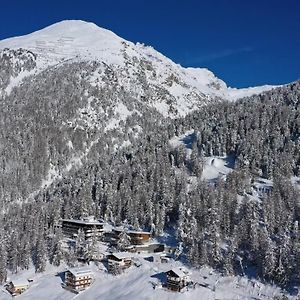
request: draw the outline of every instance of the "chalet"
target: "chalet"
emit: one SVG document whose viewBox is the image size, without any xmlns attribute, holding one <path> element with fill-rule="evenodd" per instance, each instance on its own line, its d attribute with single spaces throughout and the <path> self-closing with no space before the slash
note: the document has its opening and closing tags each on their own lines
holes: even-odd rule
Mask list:
<svg viewBox="0 0 300 300">
<path fill-rule="evenodd" d="M 125 269 L 129 268 L 132 264 L 132 256 L 130 253 L 126 252 L 119 252 L 115 253 L 112 253 L 107 256 L 108 264 L 108 271 L 113 274 L 118 274 L 122 272 Z"/>
<path fill-rule="evenodd" d="M 189 284 L 189 275 L 188 271 L 183 268 L 174 268 L 174 269 L 167 271 L 166 274 L 167 278 L 166 287 L 167 288 L 173 291 L 180 291 Z"/>
<path fill-rule="evenodd" d="M 120 234 L 125 231 L 129 236 L 131 240 L 131 244 L 134 245 L 141 245 L 147 243 L 151 238 L 151 233 L 146 231 L 139 231 L 131 230 L 127 230 L 123 228 L 114 228 L 113 231 L 116 237 Z"/>
<path fill-rule="evenodd" d="M 29 288 L 29 284 L 28 280 L 14 280 L 10 282 L 9 283 L 6 287 L 6 289 L 10 292 L 12 296 L 16 296 L 21 294 L 26 290 Z"/>
<path fill-rule="evenodd" d="M 70 219 L 63 219 L 61 220 L 62 226 L 62 231 L 65 236 L 71 238 L 76 238 L 80 229 L 83 231 L 85 235 L 85 239 L 88 239 L 95 235 L 98 237 L 102 236 L 103 231 L 104 223 L 97 220 L 92 216 L 84 218 L 82 220 Z"/>
<path fill-rule="evenodd" d="M 80 268 L 71 268 L 65 272 L 65 279 L 64 284 L 63 286 L 67 289 L 73 292 L 77 293 L 84 290 L 90 286 L 93 282 L 93 273 L 90 269 Z"/>
<path fill-rule="evenodd" d="M 164 252 L 165 248 L 165 246 L 164 244 L 154 243 L 147 243 L 149 244 L 135 245 L 132 246 L 127 250 L 131 252 L 142 253 L 155 253 Z"/>
</svg>

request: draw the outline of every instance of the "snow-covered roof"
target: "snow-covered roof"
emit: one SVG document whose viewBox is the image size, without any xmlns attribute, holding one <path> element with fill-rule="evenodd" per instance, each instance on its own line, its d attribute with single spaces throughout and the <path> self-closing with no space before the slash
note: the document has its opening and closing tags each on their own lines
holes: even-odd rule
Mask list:
<svg viewBox="0 0 300 300">
<path fill-rule="evenodd" d="M 60 221 L 65 222 L 69 222 L 78 224 L 87 225 L 104 225 L 104 223 L 97 220 L 93 220 L 89 218 L 87 218 L 82 220 L 72 219 L 63 219 Z"/>
<path fill-rule="evenodd" d="M 168 258 L 172 258 L 172 255 L 169 253 L 160 253 L 159 256 L 161 257 Z"/>
<path fill-rule="evenodd" d="M 105 222 L 103 222 L 103 231 L 106 232 L 110 232 L 115 228 L 113 226 Z"/>
<path fill-rule="evenodd" d="M 132 256 L 132 253 L 126 252 L 115 252 L 117 253 L 112 253 L 110 254 L 116 257 L 116 258 L 121 260 L 122 259 L 128 258 L 132 258 L 133 254 Z"/>
<path fill-rule="evenodd" d="M 166 273 L 171 272 L 175 273 L 178 277 L 183 277 L 189 275 L 189 274 L 188 270 L 185 269 L 181 267 L 176 267 L 178 268 L 174 268 L 168 271 L 168 272 Z"/>
<path fill-rule="evenodd" d="M 265 187 L 273 187 L 273 182 L 270 180 L 262 178 L 257 179 L 254 183 L 254 186 L 258 188 Z"/>
<path fill-rule="evenodd" d="M 92 276 L 93 274 L 93 273 L 90 269 L 86 268 L 71 268 L 66 271 L 68 271 L 72 273 L 75 277 L 80 276 L 85 276 L 89 275 Z"/>
<path fill-rule="evenodd" d="M 12 280 L 11 283 L 12 283 L 14 287 L 23 286 L 29 286 L 29 283 L 27 279 L 15 279 L 17 280 Z"/>
<path fill-rule="evenodd" d="M 115 227 L 114 230 L 117 231 L 124 231 L 129 234 L 148 234 L 150 235 L 151 233 L 147 231 L 146 231 L 130 230 L 123 227 Z"/>
<path fill-rule="evenodd" d="M 165 245 L 158 242 L 152 241 L 147 241 L 147 242 L 141 245 L 134 245 L 133 247 L 138 249 L 139 248 L 144 248 L 149 247 L 153 246 L 151 247 L 157 246 L 157 247 L 161 246 L 165 246 Z"/>
</svg>

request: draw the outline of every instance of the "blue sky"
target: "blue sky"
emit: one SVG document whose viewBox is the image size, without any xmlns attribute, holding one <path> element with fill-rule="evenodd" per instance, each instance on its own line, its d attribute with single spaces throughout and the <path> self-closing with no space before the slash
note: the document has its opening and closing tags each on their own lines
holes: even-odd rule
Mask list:
<svg viewBox="0 0 300 300">
<path fill-rule="evenodd" d="M 0 14 L 0 39 L 26 34 L 65 19 L 79 19 L 93 22 L 102 27 L 108 28 L 124 38 L 134 42 L 142 42 L 155 48 L 176 62 L 184 66 L 205 67 L 212 71 L 229 85 L 235 87 L 243 87 L 267 84 L 281 84 L 300 79 L 300 0 L 216 0 L 212 1 L 192 0 L 108 0 L 104 1 L 100 0 L 25 0 L 2 0 Z"/>
</svg>

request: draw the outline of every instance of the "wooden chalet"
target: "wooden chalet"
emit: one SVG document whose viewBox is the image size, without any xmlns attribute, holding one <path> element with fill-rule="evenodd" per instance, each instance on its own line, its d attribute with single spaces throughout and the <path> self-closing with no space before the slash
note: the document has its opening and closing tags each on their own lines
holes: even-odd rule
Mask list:
<svg viewBox="0 0 300 300">
<path fill-rule="evenodd" d="M 93 273 L 90 269 L 82 268 L 71 268 L 65 272 L 65 279 L 64 284 L 63 286 L 67 289 L 73 292 L 78 293 L 84 290 L 90 286 L 93 282 Z"/>
<path fill-rule="evenodd" d="M 187 286 L 189 282 L 189 272 L 182 268 L 175 268 L 166 272 L 167 279 L 166 286 L 169 290 L 176 291 L 180 292 L 183 288 Z"/>
<path fill-rule="evenodd" d="M 21 294 L 29 288 L 29 284 L 28 280 L 13 280 L 8 283 L 8 285 L 6 285 L 6 289 L 10 292 L 12 296 L 16 296 Z"/>
<path fill-rule="evenodd" d="M 112 253 L 107 256 L 108 266 L 108 271 L 113 274 L 118 274 L 122 272 L 124 270 L 128 268 L 132 265 L 132 260 L 131 253 L 125 252 L 119 252 L 115 253 Z"/>
<path fill-rule="evenodd" d="M 101 237 L 103 232 L 104 223 L 97 220 L 92 216 L 84 218 L 82 220 L 70 219 L 63 219 L 61 220 L 62 226 L 62 231 L 65 236 L 71 238 L 76 238 L 78 234 L 79 230 L 81 230 L 84 232 L 86 240 L 90 238 L 94 235 L 98 236 L 96 237 Z"/>
<path fill-rule="evenodd" d="M 127 230 L 123 228 L 114 228 L 113 231 L 116 237 L 117 238 L 121 233 L 125 231 L 126 234 L 130 237 L 132 246 L 133 245 L 141 245 L 147 243 L 151 238 L 151 233 L 146 231 L 139 231 L 131 230 Z"/>
</svg>

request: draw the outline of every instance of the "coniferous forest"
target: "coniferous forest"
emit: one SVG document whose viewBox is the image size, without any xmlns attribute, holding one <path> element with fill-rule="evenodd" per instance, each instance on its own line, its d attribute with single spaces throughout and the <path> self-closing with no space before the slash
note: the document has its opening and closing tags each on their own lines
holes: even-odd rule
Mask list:
<svg viewBox="0 0 300 300">
<path fill-rule="evenodd" d="M 157 237 L 167 231 L 174 232 L 178 241 L 183 243 L 185 257 L 192 266 L 209 265 L 226 274 L 253 275 L 265 281 L 284 286 L 299 282 L 300 256 L 300 191 L 291 181 L 291 177 L 300 176 L 300 83 L 296 82 L 262 94 L 231 102 L 217 99 L 183 117 L 173 118 L 163 118 L 157 111 L 145 108 L 142 102 L 133 102 L 134 95 L 117 87 L 114 71 L 107 66 L 102 79 L 109 81 L 111 89 L 101 89 L 89 86 L 81 69 L 93 72 L 99 67 L 98 63 L 87 63 L 81 62 L 47 70 L 34 78 L 30 78 L 8 96 L 0 98 L 0 154 L 0 201 L 1 206 L 0 251 L 0 280 L 5 281 L 8 270 L 16 272 L 34 265 L 37 272 L 44 271 L 47 261 L 58 266 L 62 260 L 72 262 L 72 253 L 64 253 L 61 248 L 62 234 L 56 226 L 61 218 L 79 218 L 92 214 L 113 224 L 129 223 L 138 229 L 154 229 Z M 232 157 L 235 169 L 225 177 L 212 183 L 203 179 L 202 175 L 205 158 L 213 156 Z M 133 110 L 139 107 L 139 113 L 134 112 L 121 122 L 120 127 L 107 130 L 105 126 L 111 115 L 111 106 L 120 100 Z M 258 198 L 253 193 L 253 184 L 258 177 L 273 181 L 273 192 Z M 183 135 L 192 130 L 189 156 L 185 145 L 172 147 L 169 142 L 173 137 Z M 150 102 L 154 94 L 158 97 L 169 97 L 166 93 L 150 85 L 145 88 L 148 92 L 142 101 Z M 32 67 L 32 55 L 28 53 L 24 56 L 25 66 Z M 90 105 L 92 109 L 86 113 L 83 105 L 92 97 Z M 79 120 L 73 118 L 75 111 L 82 113 Z M 101 113 L 98 106 L 100 102 L 106 113 Z M 93 120 L 92 110 L 101 119 Z M 141 73 L 139 80 L 146 85 L 145 79 Z M 90 126 L 91 121 L 101 125 Z"/>
</svg>

